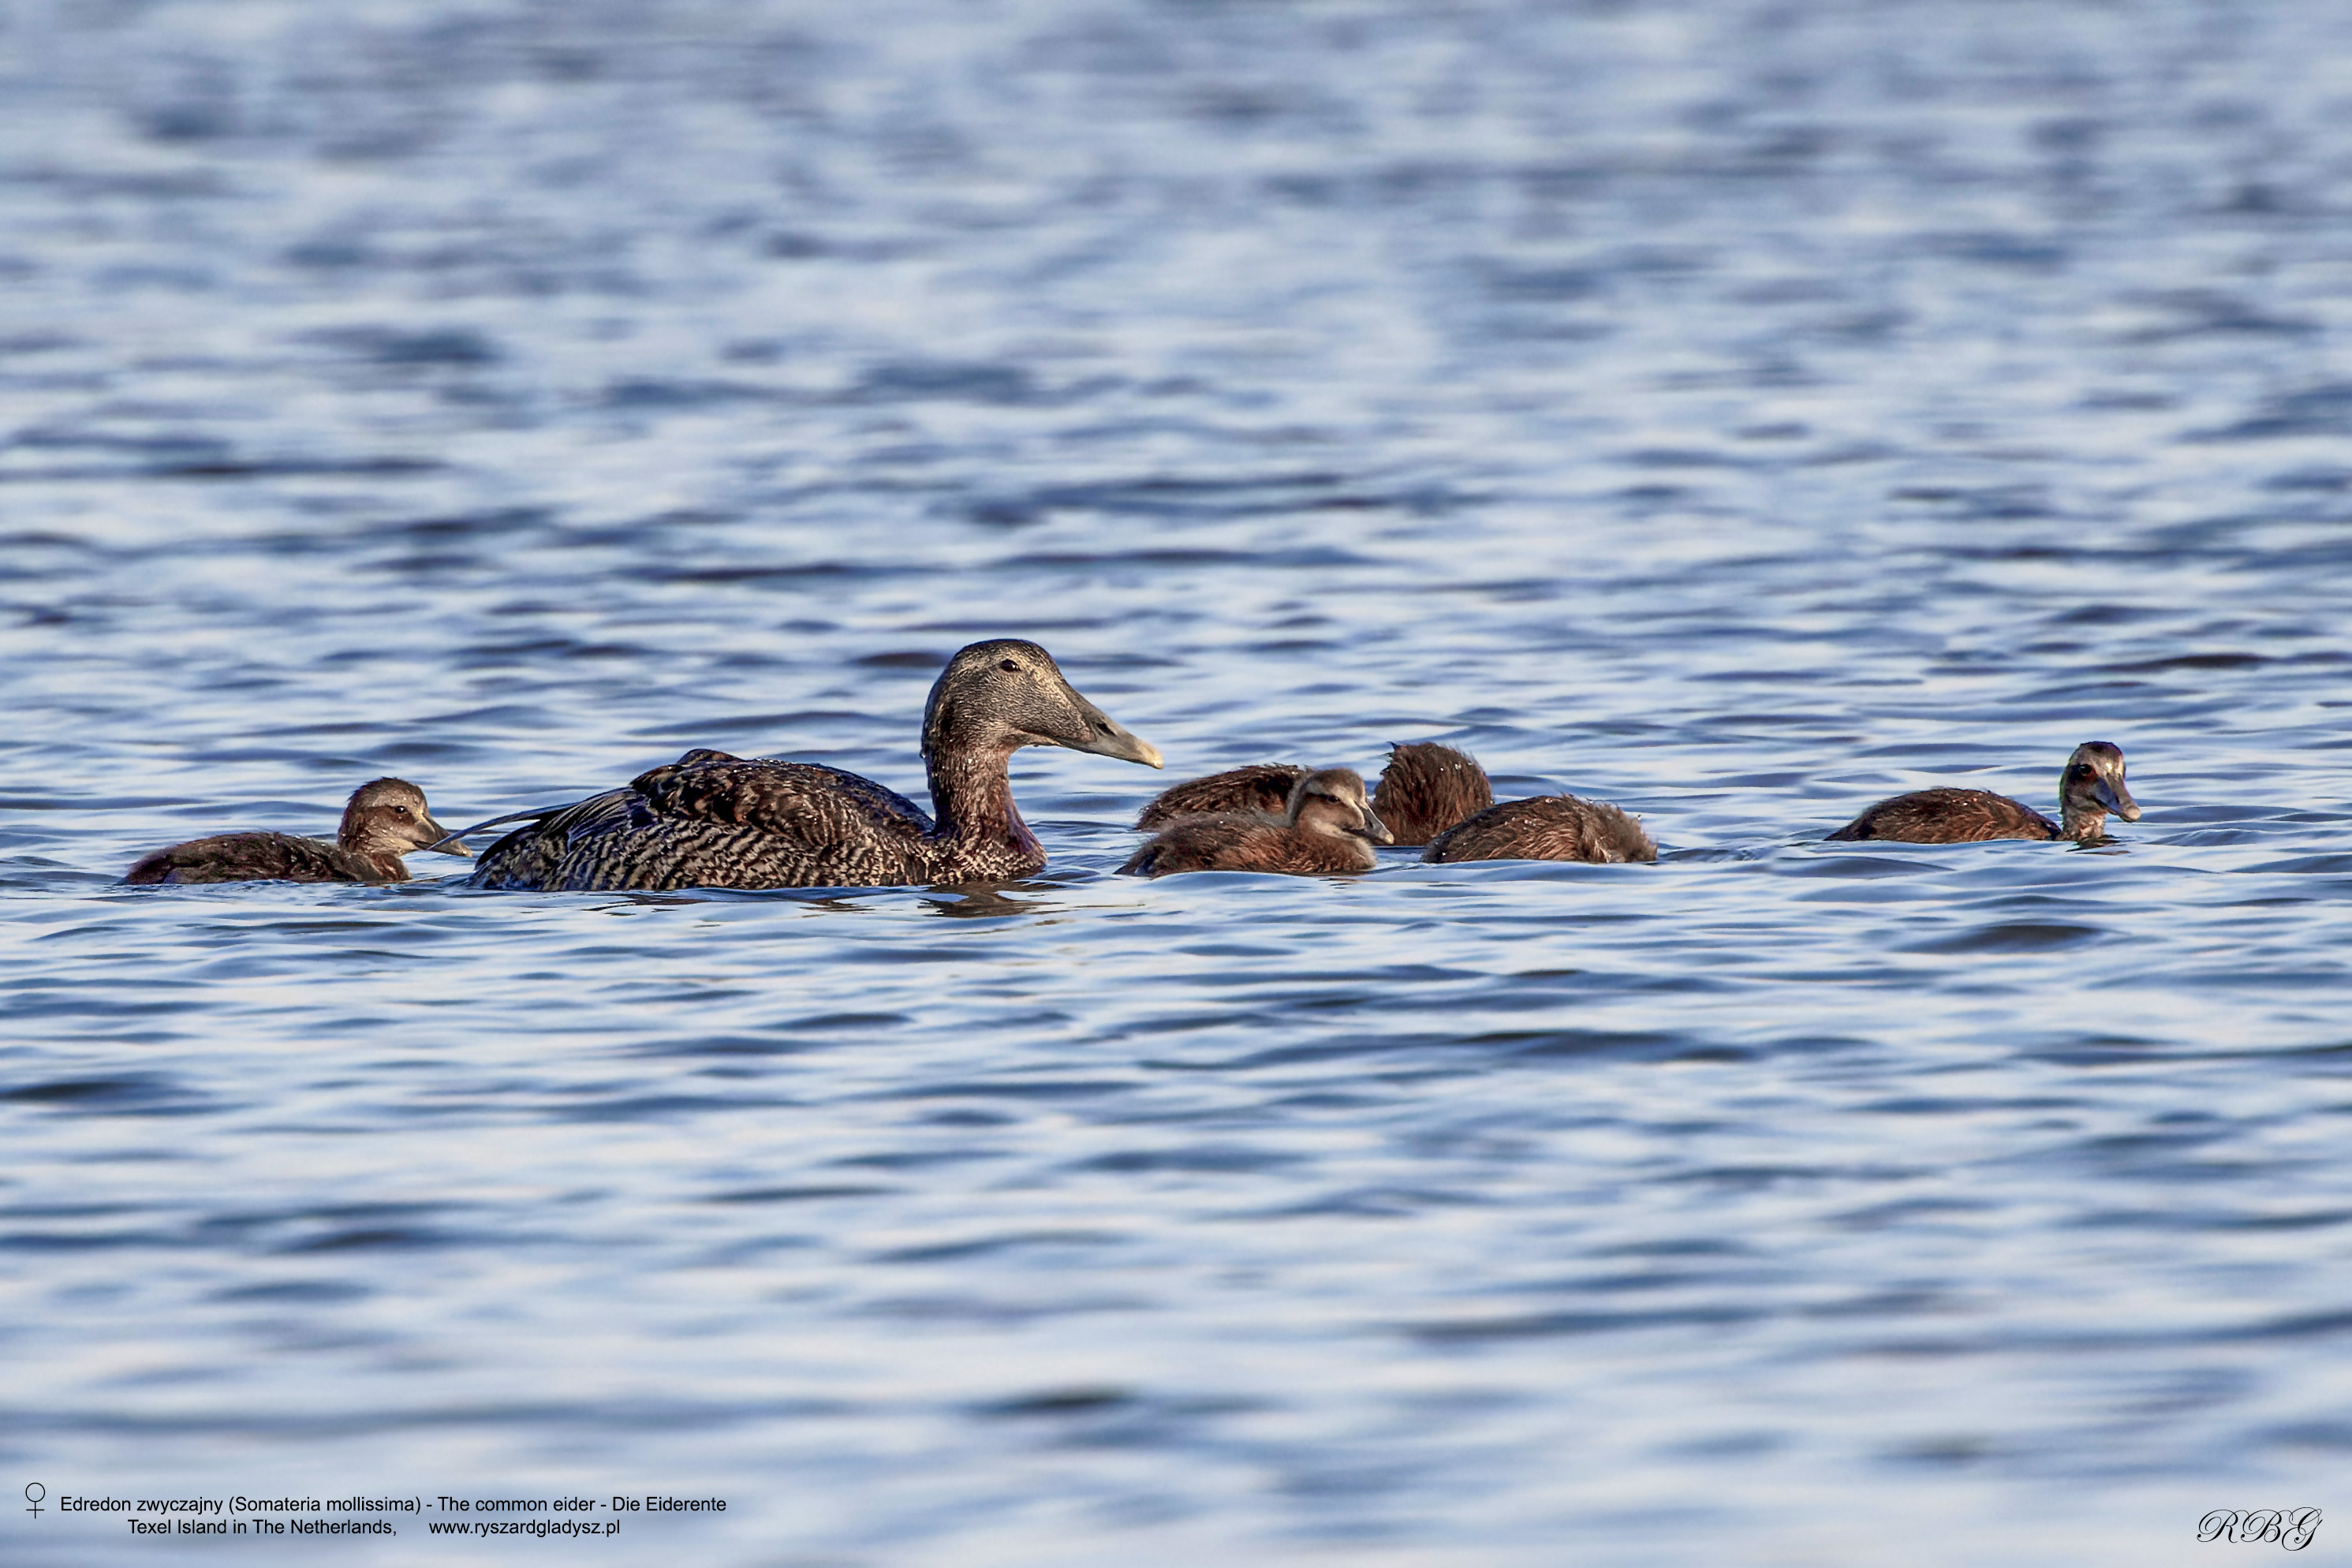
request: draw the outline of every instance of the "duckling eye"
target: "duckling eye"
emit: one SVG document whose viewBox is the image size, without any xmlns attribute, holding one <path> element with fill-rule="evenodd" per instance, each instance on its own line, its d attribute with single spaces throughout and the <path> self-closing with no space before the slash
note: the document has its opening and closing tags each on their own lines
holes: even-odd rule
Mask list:
<svg viewBox="0 0 2352 1568">
<path fill-rule="evenodd" d="M 405 816 L 411 815 L 409 808 L 404 805 L 394 805 L 391 809 L 396 814 Z"/>
<path fill-rule="evenodd" d="M 1016 661 L 1008 658 L 1001 662 L 1000 668 L 1006 672 L 1017 672 L 1020 667 Z"/>
</svg>

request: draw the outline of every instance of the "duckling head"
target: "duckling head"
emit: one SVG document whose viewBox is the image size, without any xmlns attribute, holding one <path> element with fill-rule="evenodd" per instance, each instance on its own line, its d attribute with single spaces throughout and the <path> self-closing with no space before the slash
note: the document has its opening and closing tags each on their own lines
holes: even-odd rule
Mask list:
<svg viewBox="0 0 2352 1568">
<path fill-rule="evenodd" d="M 2119 747 L 2105 742 L 2091 742 L 2078 746 L 2073 752 L 2062 776 L 2061 803 L 2069 822 L 2081 816 L 2095 819 L 2111 811 L 2127 823 L 2138 820 L 2142 813 L 2126 787 L 2125 757 Z"/>
<path fill-rule="evenodd" d="M 1292 825 L 1331 836 L 1361 837 L 1378 846 L 1393 843 L 1392 834 L 1369 805 L 1361 775 L 1349 769 L 1330 769 L 1309 773 L 1296 782 L 1287 803 L 1285 820 Z"/>
<path fill-rule="evenodd" d="M 1160 752 L 1112 720 L 1070 684 L 1043 647 L 1022 639 L 997 639 L 969 646 L 957 653 L 935 683 L 926 705 L 922 750 L 927 760 L 952 751 L 1055 745 L 1158 767 L 1164 765 Z"/>
<path fill-rule="evenodd" d="M 450 839 L 446 829 L 431 816 L 424 792 L 405 780 L 386 777 L 365 784 L 352 795 L 343 814 L 337 841 L 341 847 L 363 856 L 400 856 L 426 849 L 470 858 L 470 852 L 461 842 Z"/>
</svg>

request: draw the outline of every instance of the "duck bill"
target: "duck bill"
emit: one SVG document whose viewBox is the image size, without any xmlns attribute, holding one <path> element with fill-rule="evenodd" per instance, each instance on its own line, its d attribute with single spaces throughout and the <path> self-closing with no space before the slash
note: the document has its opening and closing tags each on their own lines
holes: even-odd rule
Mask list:
<svg viewBox="0 0 2352 1568">
<path fill-rule="evenodd" d="M 1380 817 L 1368 807 L 1363 813 L 1364 826 L 1361 831 L 1361 835 L 1376 845 L 1390 846 L 1395 843 L 1392 833 Z"/>
<path fill-rule="evenodd" d="M 1066 684 L 1065 688 L 1076 710 L 1077 733 L 1073 736 L 1057 735 L 1043 738 L 1066 748 L 1143 764 L 1157 769 L 1165 765 L 1160 751 L 1110 719 L 1102 710 Z"/>
<path fill-rule="evenodd" d="M 560 807 L 542 807 L 513 812 L 467 826 L 453 833 L 440 829 L 440 825 L 428 819 L 427 826 L 443 833 L 442 838 L 424 847 L 422 852 L 444 853 L 465 858 L 473 858 L 471 851 L 464 846 L 464 840 L 493 827 L 523 821 L 541 821 L 563 809 Z"/>
<path fill-rule="evenodd" d="M 2102 778 L 2095 784 L 2093 794 L 2102 805 L 2126 822 L 2137 822 L 2142 812 L 2121 781 Z"/>
<path fill-rule="evenodd" d="M 472 852 L 465 844 L 460 837 L 452 834 L 436 820 L 428 818 L 420 825 L 424 830 L 436 836 L 434 839 L 421 847 L 421 852 L 444 854 L 462 858 L 472 858 Z"/>
</svg>

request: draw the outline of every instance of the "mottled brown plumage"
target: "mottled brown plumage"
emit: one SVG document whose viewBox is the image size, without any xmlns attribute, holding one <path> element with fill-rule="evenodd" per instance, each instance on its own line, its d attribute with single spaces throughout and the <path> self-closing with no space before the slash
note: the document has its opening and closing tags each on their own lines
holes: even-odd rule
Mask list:
<svg viewBox="0 0 2352 1568">
<path fill-rule="evenodd" d="M 1297 875 L 1342 874 L 1371 870 L 1378 862 L 1373 845 L 1390 842 L 1390 834 L 1366 799 L 1362 779 L 1351 770 L 1333 769 L 1304 774 L 1293 785 L 1281 814 L 1225 813 L 1183 817 L 1173 822 L 1120 868 L 1122 874 L 1153 877 L 1207 870 L 1241 870 Z"/>
<path fill-rule="evenodd" d="M 1394 744 L 1370 805 L 1401 846 L 1418 846 L 1494 802 L 1491 784 L 1483 768 L 1464 752 L 1437 742 Z M 1255 764 L 1181 783 L 1164 792 L 1145 807 L 1136 825 L 1139 830 L 1153 830 L 1183 816 L 1224 812 L 1282 814 L 1291 788 L 1308 770 L 1294 764 Z"/>
<path fill-rule="evenodd" d="M 1565 795 L 1528 798 L 1499 804 L 1477 814 L 1433 839 L 1424 854 L 1424 862 L 1436 863 L 1507 859 L 1537 859 L 1601 863 L 1645 862 L 1657 859 L 1657 847 L 1636 819 L 1614 805 Z"/>
<path fill-rule="evenodd" d="M 937 822 L 881 784 L 829 766 L 695 750 L 615 789 L 567 806 L 498 818 L 464 831 L 529 819 L 486 851 L 470 885 L 486 888 L 593 890 L 626 889 L 833 887 L 973 883 L 1019 879 L 1044 868 L 1046 855 L 1014 808 L 1008 760 L 1022 746 L 1050 744 L 1160 766 L 1159 752 L 1110 720 L 1066 682 L 1046 651 L 1032 642 L 1003 639 L 971 645 L 957 653 L 934 685 L 926 706 L 921 743 Z"/>
<path fill-rule="evenodd" d="M 2137 821 L 2141 811 L 2126 789 L 2124 753 L 2111 742 L 2095 742 L 2077 746 L 2061 774 L 2062 821 L 2054 822 L 2019 801 L 1982 789 L 1939 787 L 1912 792 L 1875 803 L 1846 826 L 1827 836 L 1831 841 L 1886 840 L 1919 843 L 1973 842 L 2012 838 L 2088 842 L 2103 837 L 2105 818 L 2111 810 L 2127 821 Z"/>
<path fill-rule="evenodd" d="M 1293 786 L 1310 771 L 1296 764 L 1262 763 L 1244 766 L 1182 782 L 1160 793 L 1144 807 L 1134 825 L 1139 831 L 1155 831 L 1181 818 L 1218 814 L 1282 815 Z"/>
<path fill-rule="evenodd" d="M 1437 742 L 1394 744 L 1373 796 L 1372 806 L 1400 846 L 1422 846 L 1494 804 L 1493 785 L 1482 766 L 1465 752 Z"/>
<path fill-rule="evenodd" d="M 470 853 L 461 846 L 441 848 L 447 830 L 431 817 L 423 791 L 403 780 L 383 777 L 359 787 L 347 801 L 335 844 L 277 832 L 249 832 L 215 836 L 173 846 L 144 856 L 125 874 L 125 883 L 142 885 L 275 880 L 308 882 L 391 882 L 409 879 L 402 855 L 429 849 L 462 856 Z"/>
</svg>

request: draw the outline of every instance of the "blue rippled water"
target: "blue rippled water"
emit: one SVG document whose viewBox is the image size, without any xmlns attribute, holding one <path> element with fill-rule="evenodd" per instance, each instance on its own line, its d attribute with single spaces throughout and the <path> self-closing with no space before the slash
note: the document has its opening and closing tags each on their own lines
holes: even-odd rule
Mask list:
<svg viewBox="0 0 2352 1568">
<path fill-rule="evenodd" d="M 118 1521 L 23 1511 L 17 1493 L 719 1495 L 727 1513 L 627 1522 L 600 1561 L 730 1564 L 2217 1563 L 2277 1550 L 2196 1542 L 2212 1509 L 2342 1508 L 2302 1560 L 2342 1560 L 2349 1528 L 2352 738 L 2352 17 L 2326 5 L 1600 0 L 1556 5 L 446 0 L 18 0 L 0 49 L 0 1552 L 44 1568 L 152 1556 Z M 235 826 L 321 833 L 360 780 L 413 777 L 450 823 L 577 796 L 698 745 L 835 763 L 919 795 L 916 721 L 943 658 L 992 635 L 1032 636 L 1171 769 L 1028 751 L 1015 784 L 1052 867 L 1002 889 L 631 896 L 469 893 L 431 856 L 399 887 L 119 888 L 142 851 Z M 1415 738 L 1468 747 L 1510 795 L 1565 787 L 1637 810 L 1665 852 L 1656 867 L 1385 864 L 1361 879 L 1116 879 L 1134 811 L 1168 779 L 1269 758 L 1362 768 Z M 2147 816 L 2105 847 L 1823 845 L 1863 804 L 1935 780 L 1994 786 L 2048 809 L 2069 747 L 2120 743 Z M 442 1555 L 407 1519 L 397 1540 L 163 1548 L 388 1563 Z"/>
</svg>

